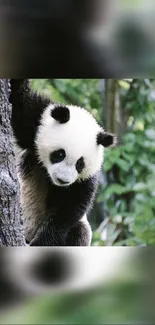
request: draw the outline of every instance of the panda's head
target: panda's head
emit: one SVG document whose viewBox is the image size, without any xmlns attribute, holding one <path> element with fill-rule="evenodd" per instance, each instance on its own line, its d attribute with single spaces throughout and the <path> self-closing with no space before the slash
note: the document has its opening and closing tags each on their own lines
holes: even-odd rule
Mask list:
<svg viewBox="0 0 155 325">
<path fill-rule="evenodd" d="M 40 122 L 36 136 L 35 142 L 38 156 L 40 161 L 46 169 L 53 183 L 58 186 L 68 186 L 77 180 L 86 179 L 93 175 L 100 170 L 103 160 L 104 147 L 107 147 L 114 144 L 115 138 L 112 134 L 105 132 L 98 124 L 91 114 L 83 108 L 69 105 L 67 106 L 52 104 L 45 109 Z"/>
</svg>

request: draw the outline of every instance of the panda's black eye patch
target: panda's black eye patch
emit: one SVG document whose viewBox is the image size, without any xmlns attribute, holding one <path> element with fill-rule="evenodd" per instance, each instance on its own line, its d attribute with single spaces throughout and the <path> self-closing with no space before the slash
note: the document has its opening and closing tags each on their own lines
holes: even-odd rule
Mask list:
<svg viewBox="0 0 155 325">
<path fill-rule="evenodd" d="M 52 164 L 57 163 L 63 161 L 66 156 L 65 150 L 61 149 L 53 151 L 50 155 L 50 159 L 51 163 L 54 163 Z"/>
<path fill-rule="evenodd" d="M 78 159 L 76 163 L 76 169 L 78 173 L 81 173 L 85 166 L 84 158 L 82 157 Z"/>
</svg>

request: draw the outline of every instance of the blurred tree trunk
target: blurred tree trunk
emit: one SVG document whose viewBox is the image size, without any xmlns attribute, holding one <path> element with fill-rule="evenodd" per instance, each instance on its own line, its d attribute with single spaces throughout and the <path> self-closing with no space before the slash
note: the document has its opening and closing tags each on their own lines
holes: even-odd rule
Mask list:
<svg viewBox="0 0 155 325">
<path fill-rule="evenodd" d="M 117 136 L 120 136 L 122 132 L 121 133 L 122 125 L 122 118 L 121 113 L 120 100 L 119 89 L 118 80 L 112 79 L 105 79 L 105 96 L 103 112 L 104 126 L 107 130 L 115 134 L 117 134 Z"/>
<path fill-rule="evenodd" d="M 122 121 L 122 116 L 123 114 L 120 103 L 120 91 L 119 87 L 118 80 L 112 79 L 101 79 L 100 84 L 101 91 L 101 95 L 103 99 L 103 105 L 102 114 L 101 118 L 103 127 L 106 131 L 111 132 L 117 135 L 118 139 L 118 143 L 122 142 L 121 141 L 122 135 L 124 132 L 124 128 L 127 128 L 126 127 Z M 119 182 L 119 170 L 118 166 L 114 166 L 110 172 L 106 173 L 104 171 L 104 167 L 101 171 L 100 180 L 100 184 L 105 186 L 114 182 Z M 104 202 L 98 203 L 96 201 L 94 208 L 98 217 L 96 221 L 97 226 L 106 218 L 108 217 Z"/>
<path fill-rule="evenodd" d="M 127 129 L 127 125 L 130 112 L 130 103 L 133 99 L 133 91 L 135 86 L 136 80 L 132 80 L 130 84 L 129 88 L 125 96 L 121 97 L 120 92 L 119 80 L 107 79 L 104 82 L 104 99 L 103 112 L 104 128 L 112 133 L 116 134 L 118 141 L 118 145 L 122 143 L 122 139 Z M 107 184 L 120 183 L 120 170 L 119 166 L 115 164 L 110 171 L 106 173 L 107 180 Z M 120 199 L 122 197 L 124 201 L 128 206 L 129 211 L 129 205 L 132 198 L 131 193 L 127 193 L 124 195 L 120 195 Z M 119 240 L 126 239 L 126 227 L 123 223 L 118 226 L 121 227 L 121 232 L 119 236 Z M 116 198 L 114 195 L 114 204 L 116 200 Z"/>
<path fill-rule="evenodd" d="M 16 170 L 15 163 L 15 158 L 13 150 L 12 137 L 12 130 L 10 125 L 11 111 L 11 106 L 9 103 L 9 99 L 10 86 L 9 81 L 4 79 L 0 79 L 0 246 L 21 246 L 25 245 L 25 241 L 24 237 L 22 224 L 21 219 L 21 212 L 19 200 L 19 187 Z"/>
</svg>

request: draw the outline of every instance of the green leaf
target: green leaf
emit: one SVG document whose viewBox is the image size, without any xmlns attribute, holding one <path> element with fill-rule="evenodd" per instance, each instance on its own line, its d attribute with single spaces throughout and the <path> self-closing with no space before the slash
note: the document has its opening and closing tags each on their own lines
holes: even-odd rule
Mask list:
<svg viewBox="0 0 155 325">
<path fill-rule="evenodd" d="M 56 79 L 55 80 L 55 84 L 59 91 L 63 93 L 66 91 L 66 84 L 62 81 L 64 80 Z"/>
<path fill-rule="evenodd" d="M 136 183 L 133 187 L 132 190 L 136 192 L 143 191 L 144 191 L 148 188 L 147 184 L 146 184 L 142 182 L 138 182 L 140 183 Z"/>
<path fill-rule="evenodd" d="M 116 161 L 116 163 L 123 171 L 127 172 L 129 169 L 131 165 L 130 163 L 125 160 L 124 160 L 120 158 Z"/>
<path fill-rule="evenodd" d="M 103 167 L 104 165 L 104 170 L 107 172 L 112 169 L 113 163 L 113 162 L 109 160 L 105 160 L 104 163 Z"/>
<path fill-rule="evenodd" d="M 133 154 L 128 154 L 124 151 L 125 152 L 122 152 L 123 159 L 124 157 L 130 164 L 130 165 L 134 163 L 136 159 L 136 156 Z"/>
<path fill-rule="evenodd" d="M 109 186 L 108 186 L 103 193 L 100 194 L 97 200 L 97 202 L 101 202 L 108 199 L 114 194 L 119 194 L 117 195 L 122 194 L 128 192 L 129 190 L 125 187 L 121 185 L 117 184 L 113 184 Z"/>
</svg>

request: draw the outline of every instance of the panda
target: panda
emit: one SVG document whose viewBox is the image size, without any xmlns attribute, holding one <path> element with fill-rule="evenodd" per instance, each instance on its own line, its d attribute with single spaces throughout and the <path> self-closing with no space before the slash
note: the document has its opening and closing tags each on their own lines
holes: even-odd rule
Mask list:
<svg viewBox="0 0 155 325">
<path fill-rule="evenodd" d="M 64 105 L 56 103 L 32 90 L 28 79 L 10 79 L 11 86 L 10 101 L 12 105 L 12 115 L 11 122 L 16 145 L 20 149 L 20 153 L 17 158 L 21 197 L 21 203 L 23 215 L 23 219 L 26 242 L 31 246 L 88 246 L 91 244 L 92 234 L 91 228 L 87 218 L 88 213 L 92 207 L 98 186 L 99 174 L 103 161 L 104 153 L 104 148 L 115 144 L 117 138 L 112 134 L 107 132 L 99 125 L 91 114 L 83 108 L 71 105 Z"/>
</svg>

